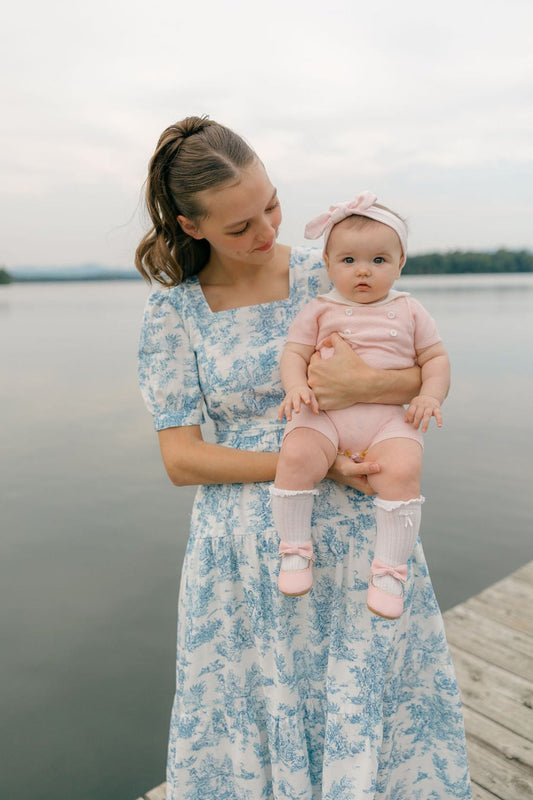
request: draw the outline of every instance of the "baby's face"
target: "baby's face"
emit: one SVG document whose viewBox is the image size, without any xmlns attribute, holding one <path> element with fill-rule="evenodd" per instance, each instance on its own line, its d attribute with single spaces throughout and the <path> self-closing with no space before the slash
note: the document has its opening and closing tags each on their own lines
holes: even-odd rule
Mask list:
<svg viewBox="0 0 533 800">
<path fill-rule="evenodd" d="M 362 227 L 352 218 L 347 218 L 334 227 L 328 240 L 325 258 L 329 276 L 339 293 L 348 300 L 359 303 L 371 303 L 384 299 L 400 274 L 405 260 L 399 238 L 395 231 L 388 226 L 377 221 L 365 219 Z"/>
</svg>

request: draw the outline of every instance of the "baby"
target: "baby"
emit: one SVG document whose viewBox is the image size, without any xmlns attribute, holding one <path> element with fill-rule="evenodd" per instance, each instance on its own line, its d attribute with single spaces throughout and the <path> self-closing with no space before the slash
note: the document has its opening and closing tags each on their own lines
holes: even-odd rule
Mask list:
<svg viewBox="0 0 533 800">
<path fill-rule="evenodd" d="M 381 470 L 367 478 L 375 494 L 377 534 L 366 603 L 373 613 L 393 620 L 403 612 L 403 586 L 407 578 L 407 562 L 418 537 L 423 499 L 420 493 L 423 439 L 419 429 L 426 433 L 431 417 L 442 427 L 441 405 L 449 389 L 449 360 L 432 318 L 410 294 L 391 289 L 406 262 L 407 230 L 404 221 L 392 211 L 376 203 L 376 196 L 367 190 L 350 202 L 335 205 L 307 225 L 305 234 L 308 239 L 324 235 L 324 260 L 334 288 L 305 306 L 291 325 L 281 362 L 281 375 L 285 393 L 278 417 L 288 419 L 271 496 L 274 522 L 280 536 L 281 566 L 278 581 L 279 590 L 290 597 L 306 594 L 312 586 L 311 516 L 315 487 L 326 475 L 339 453 L 357 460 L 378 461 Z M 407 410 L 398 405 L 361 404 L 335 411 L 319 412 L 317 400 L 307 383 L 307 369 L 312 355 L 317 349 L 325 359 L 333 353 L 324 343 L 333 332 L 339 333 L 369 365 L 381 368 L 403 368 L 418 364 L 422 374 L 421 393 L 412 400 Z"/>
</svg>

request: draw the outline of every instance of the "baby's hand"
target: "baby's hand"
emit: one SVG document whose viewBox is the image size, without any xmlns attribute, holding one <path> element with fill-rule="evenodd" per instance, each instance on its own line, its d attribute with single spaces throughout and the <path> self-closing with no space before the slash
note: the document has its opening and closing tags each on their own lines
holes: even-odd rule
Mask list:
<svg viewBox="0 0 533 800">
<path fill-rule="evenodd" d="M 439 401 L 435 398 L 428 395 L 419 395 L 412 400 L 405 413 L 405 421 L 412 424 L 416 430 L 422 423 L 422 432 L 427 432 L 431 417 L 434 416 L 438 427 L 442 427 L 442 416 Z"/>
<path fill-rule="evenodd" d="M 298 414 L 302 403 L 310 407 L 313 412 L 317 414 L 319 413 L 318 403 L 312 390 L 305 384 L 304 385 L 292 387 L 286 394 L 285 398 L 281 403 L 279 407 L 278 419 L 282 420 L 284 415 L 289 422 L 292 418 L 292 411 Z"/>
</svg>

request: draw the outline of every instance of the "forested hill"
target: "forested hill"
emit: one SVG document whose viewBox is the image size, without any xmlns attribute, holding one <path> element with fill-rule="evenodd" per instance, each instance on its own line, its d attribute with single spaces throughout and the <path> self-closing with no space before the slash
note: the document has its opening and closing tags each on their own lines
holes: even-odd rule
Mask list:
<svg viewBox="0 0 533 800">
<path fill-rule="evenodd" d="M 420 255 L 409 255 L 402 274 L 444 274 L 533 272 L 533 253 L 526 250 L 514 251 L 501 249 L 491 253 L 466 251 L 455 251 L 444 253 L 431 253 Z"/>
</svg>

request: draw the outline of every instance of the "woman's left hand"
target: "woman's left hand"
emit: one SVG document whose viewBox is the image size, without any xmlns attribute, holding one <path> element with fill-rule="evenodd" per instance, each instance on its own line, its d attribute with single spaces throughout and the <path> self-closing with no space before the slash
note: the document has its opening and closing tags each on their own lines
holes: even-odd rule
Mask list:
<svg viewBox="0 0 533 800">
<path fill-rule="evenodd" d="M 372 488 L 368 480 L 368 475 L 380 472 L 380 465 L 376 462 L 363 462 L 357 463 L 347 456 L 339 454 L 328 472 L 326 477 L 353 488 L 369 496 L 373 495 L 376 493 Z"/>
<path fill-rule="evenodd" d="M 357 402 L 372 402 L 368 399 L 372 394 L 376 378 L 376 371 L 362 360 L 348 343 L 338 333 L 333 333 L 322 345 L 334 348 L 334 353 L 331 357 L 323 359 L 318 351 L 312 356 L 308 369 L 308 382 L 318 400 L 321 410 L 327 410 L 345 408 Z"/>
<path fill-rule="evenodd" d="M 330 346 L 334 348 L 334 354 L 329 358 L 322 359 L 319 352 L 313 355 L 308 368 L 308 382 L 318 401 L 321 410 L 341 409 L 357 403 L 381 403 L 399 405 L 410 402 L 413 397 L 419 393 L 421 384 L 419 366 L 396 370 L 374 368 L 365 363 L 339 334 L 333 332 L 330 337 L 322 343 L 326 347 Z"/>
</svg>

